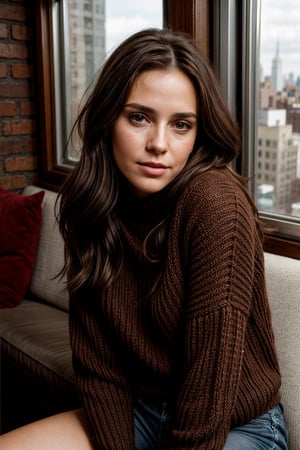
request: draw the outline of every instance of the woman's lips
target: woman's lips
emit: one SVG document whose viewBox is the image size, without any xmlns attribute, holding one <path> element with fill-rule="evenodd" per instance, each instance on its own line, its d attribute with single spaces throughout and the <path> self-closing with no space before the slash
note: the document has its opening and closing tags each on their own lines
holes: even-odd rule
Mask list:
<svg viewBox="0 0 300 450">
<path fill-rule="evenodd" d="M 165 174 L 168 169 L 168 167 L 161 163 L 159 163 L 150 161 L 148 162 L 138 163 L 138 165 L 142 172 L 148 175 L 153 176 L 160 176 Z"/>
</svg>

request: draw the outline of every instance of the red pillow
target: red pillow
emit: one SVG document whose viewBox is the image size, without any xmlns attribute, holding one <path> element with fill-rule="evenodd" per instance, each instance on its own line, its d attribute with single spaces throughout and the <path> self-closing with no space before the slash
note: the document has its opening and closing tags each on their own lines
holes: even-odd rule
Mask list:
<svg viewBox="0 0 300 450">
<path fill-rule="evenodd" d="M 0 189 L 0 308 L 17 306 L 22 300 L 28 288 L 33 270 L 40 230 L 42 215 L 42 210 L 41 206 L 44 195 L 44 190 L 32 195 L 22 195 L 5 190 Z"/>
</svg>

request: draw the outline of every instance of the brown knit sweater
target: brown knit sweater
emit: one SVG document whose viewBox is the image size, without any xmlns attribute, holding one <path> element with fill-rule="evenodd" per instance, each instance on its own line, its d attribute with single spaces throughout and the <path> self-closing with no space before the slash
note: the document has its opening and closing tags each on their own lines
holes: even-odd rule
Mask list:
<svg viewBox="0 0 300 450">
<path fill-rule="evenodd" d="M 145 235 L 170 207 L 160 193 L 140 200 L 125 194 L 119 212 L 123 220 L 123 241 L 126 260 L 119 277 L 105 293 L 93 298 L 84 291 L 70 298 L 70 332 L 75 372 L 89 421 L 95 449 L 134 450 L 133 398 L 138 397 L 167 400 L 174 409 L 174 420 L 168 449 L 190 449 L 221 450 L 231 427 L 248 422 L 265 412 L 279 402 L 280 375 L 275 350 L 264 279 L 263 252 L 252 211 L 244 194 L 227 172 L 217 170 L 204 173 L 189 183 L 173 208 L 170 224 L 166 257 L 159 263 L 148 262 L 142 255 L 142 246 Z M 146 294 L 159 273 L 161 277 L 158 286 L 150 298 Z"/>
</svg>

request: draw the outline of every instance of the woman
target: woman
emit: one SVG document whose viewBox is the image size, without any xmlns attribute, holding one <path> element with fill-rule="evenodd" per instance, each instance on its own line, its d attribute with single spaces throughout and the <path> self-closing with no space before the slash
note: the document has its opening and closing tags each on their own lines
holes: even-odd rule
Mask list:
<svg viewBox="0 0 300 450">
<path fill-rule="evenodd" d="M 22 442 L 22 448 L 97 449 L 188 449 L 222 450 L 287 449 L 286 432 L 280 399 L 280 379 L 265 285 L 261 226 L 256 217 L 256 210 L 240 177 L 230 167 L 240 148 L 239 132 L 229 113 L 214 75 L 193 41 L 183 35 L 160 30 L 145 30 L 130 37 L 116 49 L 105 64 L 91 94 L 78 118 L 77 125 L 82 141 L 81 159 L 62 188 L 59 221 L 66 248 L 65 270 L 70 294 L 70 336 L 75 372 L 84 410 L 70 412 L 30 425 L 3 437 L 7 450 Z"/>
</svg>

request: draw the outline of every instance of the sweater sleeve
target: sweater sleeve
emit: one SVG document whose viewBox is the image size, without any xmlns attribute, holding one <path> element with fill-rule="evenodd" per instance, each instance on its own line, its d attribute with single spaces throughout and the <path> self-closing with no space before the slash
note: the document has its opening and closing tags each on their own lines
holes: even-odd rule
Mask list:
<svg viewBox="0 0 300 450">
<path fill-rule="evenodd" d="M 73 365 L 77 383 L 84 407 L 89 419 L 90 432 L 95 450 L 105 449 L 110 450 L 132 450 L 134 445 L 133 409 L 131 396 L 129 387 L 120 367 L 111 344 L 105 336 L 105 325 L 99 323 L 99 311 L 84 300 L 83 298 L 70 298 L 70 339 L 73 356 Z"/>
<path fill-rule="evenodd" d="M 172 439 L 171 449 L 222 450 L 230 429 L 231 417 L 237 395 L 241 371 L 246 326 L 252 299 L 254 262 L 254 243 L 257 238 L 256 226 L 251 208 L 242 192 L 238 192 L 232 183 L 224 184 L 220 183 L 219 190 L 205 189 L 205 185 L 189 194 L 189 201 L 185 203 L 190 205 L 185 226 L 185 258 L 187 270 L 187 277 L 184 331 L 185 339 L 182 364 L 183 374 L 177 401 Z"/>
</svg>

